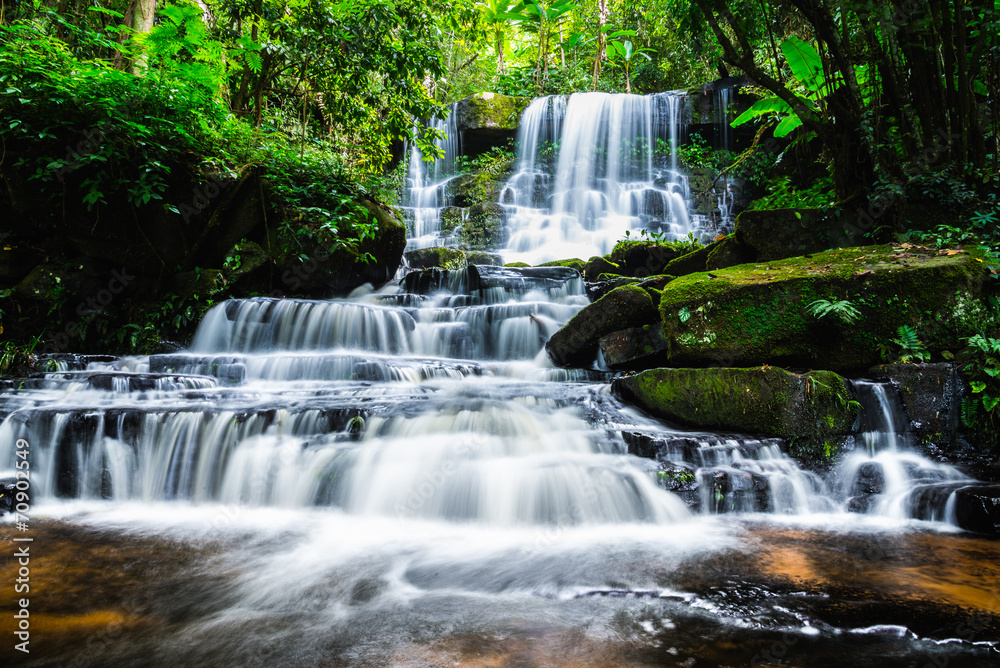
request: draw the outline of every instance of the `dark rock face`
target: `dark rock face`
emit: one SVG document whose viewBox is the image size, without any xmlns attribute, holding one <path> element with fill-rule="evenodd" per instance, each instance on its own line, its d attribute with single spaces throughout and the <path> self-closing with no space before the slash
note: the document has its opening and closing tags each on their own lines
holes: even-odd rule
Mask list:
<svg viewBox="0 0 1000 668">
<path fill-rule="evenodd" d="M 671 247 L 653 242 L 635 241 L 622 241 L 615 246 L 609 257 L 610 261 L 618 265 L 620 271 L 610 273 L 618 273 L 623 275 L 643 277 L 661 274 L 666 264 L 678 256 L 677 251 Z"/>
<path fill-rule="evenodd" d="M 445 269 L 459 269 L 467 266 L 467 260 L 465 254 L 459 250 L 437 247 L 409 251 L 404 254 L 410 267 L 425 268 L 435 267 Z"/>
<path fill-rule="evenodd" d="M 15 478 L 2 478 L 0 481 L 0 516 L 14 511 L 15 506 L 16 482 Z"/>
<path fill-rule="evenodd" d="M 758 261 L 770 261 L 793 257 L 856 244 L 858 240 L 851 241 L 849 228 L 840 220 L 814 209 L 784 209 L 780 210 L 745 211 L 738 216 L 735 225 L 735 236 L 738 241 L 749 248 Z"/>
<path fill-rule="evenodd" d="M 944 363 L 926 363 L 922 364 L 899 364 L 881 365 L 868 370 L 872 378 L 891 380 L 898 387 L 907 416 L 910 420 L 910 430 L 923 440 L 945 447 L 954 445 L 959 426 L 962 396 L 962 383 L 956 364 Z"/>
<path fill-rule="evenodd" d="M 852 496 L 859 496 L 872 494 L 877 495 L 883 492 L 885 484 L 885 479 L 884 472 L 880 464 L 873 462 L 867 462 L 860 467 L 853 483 L 851 492 Z"/>
<path fill-rule="evenodd" d="M 959 526 L 967 530 L 996 535 L 1000 535 L 1000 486 L 972 485 L 955 491 L 955 505 L 956 521 Z"/>
<path fill-rule="evenodd" d="M 595 353 L 601 337 L 633 325 L 654 323 L 657 317 L 656 308 L 649 292 L 641 287 L 633 285 L 617 288 L 580 311 L 546 343 L 546 350 L 555 364 L 562 366 L 588 363 Z"/>
<path fill-rule="evenodd" d="M 662 325 L 657 323 L 615 331 L 600 338 L 599 345 L 606 364 L 613 369 L 641 369 L 659 365 L 665 361 L 668 344 L 663 335 Z"/>
<path fill-rule="evenodd" d="M 459 238 L 463 247 L 472 250 L 487 250 L 502 247 L 507 239 L 507 230 L 506 225 L 508 213 L 501 205 L 494 203 L 476 204 L 469 208 L 467 217 L 459 234 Z"/>
<path fill-rule="evenodd" d="M 729 236 L 711 245 L 714 247 L 709 251 L 706 261 L 706 270 L 716 270 L 752 262 L 756 259 L 756 253 L 749 247 L 741 243 L 733 236 Z"/>
<path fill-rule="evenodd" d="M 461 137 L 464 154 L 474 157 L 494 147 L 505 145 L 516 137 L 521 115 L 532 99 L 525 97 L 514 97 L 488 92 L 483 92 L 458 101 L 455 112 L 457 128 Z"/>
</svg>

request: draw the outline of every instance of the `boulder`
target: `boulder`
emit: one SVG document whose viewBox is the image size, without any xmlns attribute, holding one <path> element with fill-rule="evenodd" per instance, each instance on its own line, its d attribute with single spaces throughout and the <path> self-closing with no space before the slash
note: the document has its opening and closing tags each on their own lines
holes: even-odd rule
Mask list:
<svg viewBox="0 0 1000 668">
<path fill-rule="evenodd" d="M 31 270 L 15 287 L 13 293 L 17 297 L 31 301 L 60 303 L 67 296 L 94 296 L 103 286 L 87 273 L 76 268 L 52 264 L 42 264 Z"/>
<path fill-rule="evenodd" d="M 890 380 L 899 388 L 905 411 L 910 421 L 909 430 L 925 442 L 934 442 L 940 446 L 953 445 L 959 428 L 963 388 L 956 364 L 947 363 L 903 364 L 899 363 L 875 366 L 867 373 L 874 378 Z"/>
<path fill-rule="evenodd" d="M 719 242 L 715 242 L 697 250 L 674 259 L 667 263 L 662 269 L 662 273 L 677 276 L 684 276 L 692 273 L 703 272 L 707 270 L 707 263 L 709 254 L 718 247 Z"/>
<path fill-rule="evenodd" d="M 929 350 L 957 349 L 961 338 L 974 334 L 970 323 L 954 318 L 953 307 L 957 300 L 978 301 L 983 273 L 982 263 L 964 251 L 935 251 L 913 247 L 873 246 L 836 250 L 769 263 L 747 264 L 711 272 L 691 274 L 670 282 L 663 290 L 660 309 L 671 366 L 683 366 L 785 364 L 836 369 L 863 369 L 879 362 L 878 343 L 894 338 L 900 325 L 918 326 L 922 321 L 940 323 L 934 338 L 924 341 Z M 819 320 L 808 308 L 815 300 L 832 298 L 849 300 L 862 315 L 855 323 L 843 323 L 830 316 Z"/>
<path fill-rule="evenodd" d="M 782 209 L 778 210 L 754 210 L 742 212 L 736 219 L 734 235 L 738 241 L 750 248 L 756 255 L 758 261 L 770 261 L 808 254 L 845 246 L 853 245 L 848 227 L 839 219 L 815 209 Z"/>
<path fill-rule="evenodd" d="M 599 339 L 599 346 L 606 364 L 613 369 L 633 369 L 657 366 L 665 361 L 668 344 L 664 336 L 661 322 L 640 326 L 609 333 Z"/>
<path fill-rule="evenodd" d="M 851 395 L 847 381 L 831 371 L 815 371 L 799 375 L 776 367 L 734 368 L 705 368 L 707 369 L 657 368 L 618 378 L 612 383 L 612 392 L 658 417 L 700 428 L 732 431 L 788 438 L 822 438 L 851 431 L 854 419 L 848 405 Z"/>
<path fill-rule="evenodd" d="M 715 270 L 752 262 L 756 259 L 756 254 L 751 248 L 739 242 L 734 236 L 730 235 L 713 244 L 706 258 L 706 270 Z"/>
<path fill-rule="evenodd" d="M 450 206 L 442 209 L 440 215 L 441 230 L 443 234 L 449 234 L 462 223 L 463 217 L 463 209 L 456 206 Z"/>
<path fill-rule="evenodd" d="M 477 180 L 475 175 L 467 173 L 458 175 L 445 182 L 440 188 L 445 200 L 453 203 L 459 207 L 468 207 L 478 201 L 475 192 L 477 184 Z"/>
<path fill-rule="evenodd" d="M 480 251 L 469 251 L 465 253 L 469 265 L 503 266 L 502 255 Z"/>
<path fill-rule="evenodd" d="M 637 285 L 629 285 L 615 289 L 575 314 L 568 323 L 555 333 L 546 344 L 546 350 L 555 364 L 564 366 L 588 363 L 595 353 L 601 337 L 621 329 L 655 322 L 657 318 L 656 307 L 649 291 Z"/>
<path fill-rule="evenodd" d="M 463 153 L 469 156 L 476 156 L 495 147 L 505 146 L 516 137 L 521 115 L 532 99 L 525 97 L 514 97 L 488 92 L 481 92 L 457 102 L 455 111 L 457 128 L 461 136 Z"/>
<path fill-rule="evenodd" d="M 958 526 L 971 531 L 996 535 L 1000 535 L 1000 486 L 979 484 L 969 486 L 955 491 L 955 516 Z"/>
<path fill-rule="evenodd" d="M 459 250 L 440 247 L 427 248 L 409 251 L 404 254 L 410 267 L 417 268 L 426 268 L 435 267 L 445 269 L 460 269 L 466 267 L 468 263 L 465 253 Z"/>
<path fill-rule="evenodd" d="M 469 208 L 467 218 L 459 232 L 459 241 L 464 248 L 472 250 L 488 250 L 500 247 L 506 242 L 507 236 L 506 224 L 508 212 L 500 205 L 495 203 L 486 203 L 484 204 L 477 204 Z"/>
<path fill-rule="evenodd" d="M 536 266 L 544 267 L 551 266 L 571 267 L 582 273 L 584 271 L 586 264 L 583 260 L 576 258 L 571 259 L 559 260 L 542 263 Z"/>
<path fill-rule="evenodd" d="M 637 241 L 624 240 L 617 243 L 608 258 L 612 262 L 618 265 L 621 270 L 615 273 L 625 275 L 642 277 L 661 274 L 666 264 L 679 256 L 678 252 L 671 246 L 650 241 L 635 240 Z"/>
<path fill-rule="evenodd" d="M 593 256 L 586 263 L 582 272 L 585 280 L 592 282 L 598 280 L 601 274 L 612 274 L 621 275 L 621 269 L 619 265 L 601 256 Z"/>
</svg>

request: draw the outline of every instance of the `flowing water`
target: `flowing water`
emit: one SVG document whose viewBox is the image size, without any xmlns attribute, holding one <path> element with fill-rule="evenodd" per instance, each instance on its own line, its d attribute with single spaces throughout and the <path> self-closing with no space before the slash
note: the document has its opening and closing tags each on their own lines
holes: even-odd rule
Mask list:
<svg viewBox="0 0 1000 668">
<path fill-rule="evenodd" d="M 947 523 L 947 493 L 967 479 L 908 450 L 889 386 L 858 382 L 864 434 L 841 467 L 826 475 L 801 469 L 776 440 L 682 430 L 645 416 L 612 397 L 604 371 L 553 369 L 544 354 L 543 341 L 587 302 L 580 276 L 571 269 L 474 267 L 434 275 L 414 273 L 396 284 L 331 301 L 252 299 L 223 302 L 208 312 L 187 352 L 122 359 L 59 357 L 44 375 L 6 386 L 0 396 L 0 473 L 15 468 L 18 440 L 29 444 L 32 479 L 32 655 L 13 658 L 26 666 L 403 666 L 814 665 L 996 665 L 1000 632 L 996 543 L 963 535 Z M 541 254 L 546 218 L 567 235 L 550 241 L 600 246 L 640 198 L 600 188 L 628 182 L 668 200 L 683 182 L 613 163 L 610 151 L 597 174 L 583 156 L 558 169 L 547 214 L 512 184 L 513 255 Z M 621 120 L 633 97 L 588 95 L 538 100 L 525 114 L 526 136 L 536 147 L 575 126 L 581 110 Z M 544 181 L 525 151 L 515 182 Z M 13 588 L 4 587 L 0 607 L 14 610 Z M 621 121 L 622 136 L 654 136 Z M 0 527 L 5 540 L 16 534 L 10 517 Z M 671 114 L 672 95 L 654 101 Z M 540 106 L 563 108 L 542 120 Z"/>
</svg>

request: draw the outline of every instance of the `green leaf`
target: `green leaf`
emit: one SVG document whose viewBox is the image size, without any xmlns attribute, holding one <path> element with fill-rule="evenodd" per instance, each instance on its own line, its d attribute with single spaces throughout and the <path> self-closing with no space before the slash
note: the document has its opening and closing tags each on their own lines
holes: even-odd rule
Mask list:
<svg viewBox="0 0 1000 668">
<path fill-rule="evenodd" d="M 820 91 L 823 87 L 825 80 L 823 73 L 822 61 L 814 48 L 809 44 L 797 37 L 792 36 L 783 41 L 780 47 L 785 56 L 795 78 L 809 91 L 814 93 Z"/>
<path fill-rule="evenodd" d="M 797 114 L 792 113 L 783 119 L 774 130 L 774 137 L 779 138 L 783 138 L 802 125 L 802 121 Z"/>
<path fill-rule="evenodd" d="M 973 393 L 976 394 L 983 392 L 986 388 L 986 383 L 981 381 L 971 381 L 970 384 Z"/>
<path fill-rule="evenodd" d="M 744 124 L 756 118 L 776 113 L 788 113 L 792 111 L 790 105 L 779 97 L 772 97 L 758 101 L 729 124 L 734 127 Z"/>
</svg>

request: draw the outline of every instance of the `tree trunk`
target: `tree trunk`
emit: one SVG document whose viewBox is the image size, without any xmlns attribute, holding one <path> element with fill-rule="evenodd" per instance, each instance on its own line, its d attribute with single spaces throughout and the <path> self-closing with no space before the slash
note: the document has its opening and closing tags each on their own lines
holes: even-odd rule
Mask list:
<svg viewBox="0 0 1000 668">
<path fill-rule="evenodd" d="M 602 62 L 606 47 L 606 39 L 604 30 L 607 22 L 608 14 L 608 9 L 607 0 L 598 0 L 598 21 L 599 29 L 597 51 L 595 57 L 593 76 L 592 90 L 597 90 L 599 78 L 601 73 Z"/>
<path fill-rule="evenodd" d="M 153 28 L 156 4 L 156 0 L 135 0 L 131 17 L 132 21 L 129 27 L 137 34 L 144 34 L 149 32 Z M 146 71 L 148 61 L 147 56 L 138 52 L 131 65 L 130 70 L 132 74 L 140 76 Z"/>
</svg>

